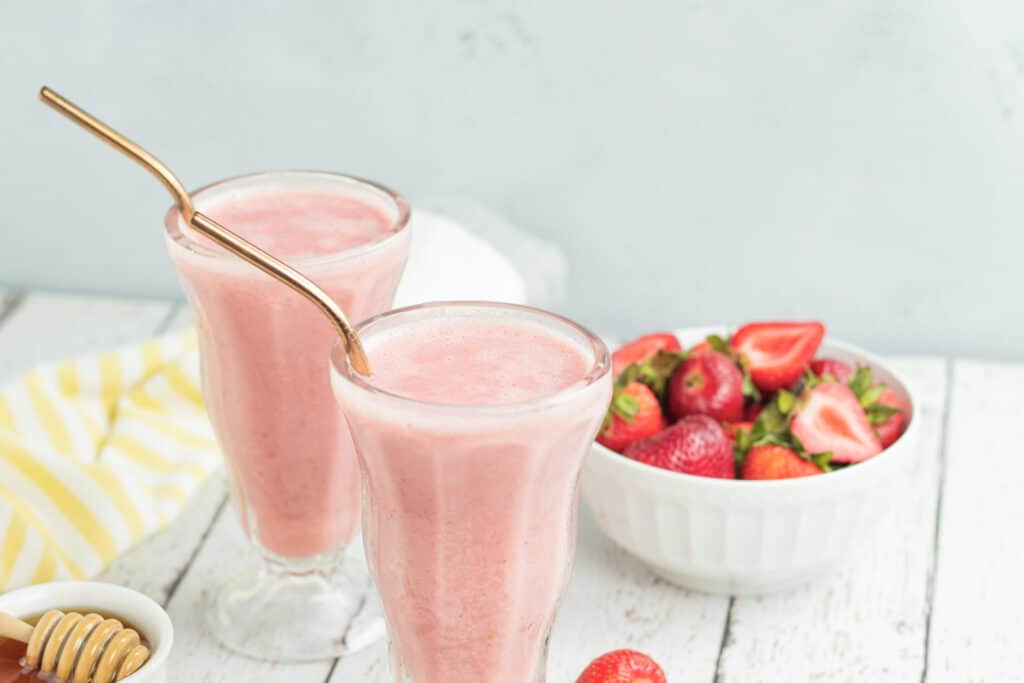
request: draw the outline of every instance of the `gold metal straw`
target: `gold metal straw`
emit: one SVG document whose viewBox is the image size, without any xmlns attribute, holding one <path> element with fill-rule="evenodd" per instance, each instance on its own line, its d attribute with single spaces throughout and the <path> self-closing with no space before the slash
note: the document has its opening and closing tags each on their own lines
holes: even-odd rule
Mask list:
<svg viewBox="0 0 1024 683">
<path fill-rule="evenodd" d="M 49 88 L 44 85 L 38 94 L 42 101 L 126 155 L 148 170 L 168 189 L 187 223 L 207 237 L 303 296 L 315 305 L 326 315 L 341 337 L 353 368 L 362 375 L 370 375 L 368 359 L 357 335 L 339 306 L 319 286 L 296 270 L 200 212 L 195 211 L 190 197 L 180 181 L 165 165 L 147 151 Z"/>
</svg>

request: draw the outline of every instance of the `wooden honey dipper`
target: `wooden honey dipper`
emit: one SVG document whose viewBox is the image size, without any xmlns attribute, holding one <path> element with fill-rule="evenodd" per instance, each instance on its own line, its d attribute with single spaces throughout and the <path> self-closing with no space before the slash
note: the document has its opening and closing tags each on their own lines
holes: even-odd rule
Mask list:
<svg viewBox="0 0 1024 683">
<path fill-rule="evenodd" d="M 25 666 L 46 675 L 51 675 L 57 683 L 111 683 L 122 680 L 136 671 L 149 659 L 150 652 L 134 629 L 126 628 L 117 619 L 107 619 L 96 613 L 81 614 L 76 612 L 65 613 L 58 610 L 50 610 L 43 615 L 35 626 L 0 611 L 0 636 L 26 643 Z"/>
</svg>

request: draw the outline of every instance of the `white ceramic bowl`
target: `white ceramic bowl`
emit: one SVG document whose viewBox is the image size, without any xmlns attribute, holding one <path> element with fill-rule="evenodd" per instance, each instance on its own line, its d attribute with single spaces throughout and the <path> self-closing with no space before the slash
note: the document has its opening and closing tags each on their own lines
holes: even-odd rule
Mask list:
<svg viewBox="0 0 1024 683">
<path fill-rule="evenodd" d="M 26 587 L 0 595 L 0 610 L 21 618 L 37 616 L 50 609 L 85 611 L 94 611 L 103 615 L 123 618 L 138 628 L 149 642 L 151 653 L 149 660 L 136 672 L 123 680 L 128 683 L 165 683 L 167 662 L 173 643 L 173 627 L 167 613 L 155 602 L 143 594 L 121 586 L 97 582 L 75 581 L 59 581 Z"/>
<path fill-rule="evenodd" d="M 907 428 L 900 438 L 882 453 L 862 463 L 819 476 L 773 481 L 722 480 L 679 473 L 636 462 L 595 442 L 582 477 L 582 494 L 604 533 L 663 577 L 681 586 L 714 593 L 755 594 L 781 590 L 825 574 L 886 516 L 893 500 L 904 493 L 916 457 L 919 421 L 914 418 L 915 403 L 913 393 L 905 380 L 872 355 L 853 346 L 826 338 L 816 355 L 872 367 L 874 380 L 886 383 L 909 409 Z M 686 349 L 724 327 L 684 329 L 676 332 Z"/>
</svg>

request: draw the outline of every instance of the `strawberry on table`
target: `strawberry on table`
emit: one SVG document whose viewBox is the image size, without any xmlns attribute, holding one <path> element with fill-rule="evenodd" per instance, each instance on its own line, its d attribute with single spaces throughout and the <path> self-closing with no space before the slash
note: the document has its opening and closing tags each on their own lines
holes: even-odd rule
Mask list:
<svg viewBox="0 0 1024 683">
<path fill-rule="evenodd" d="M 848 463 L 860 462 L 876 455 L 883 450 L 882 444 L 872 427 L 858 397 L 850 387 L 836 382 L 822 382 L 807 393 L 799 410 L 792 420 L 790 430 L 808 453 L 818 453 L 831 452 L 835 462 Z"/>
<path fill-rule="evenodd" d="M 765 480 L 794 478 L 822 474 L 823 470 L 815 463 L 802 457 L 795 451 L 782 446 L 769 444 L 755 446 L 749 450 L 743 462 L 741 473 L 742 479 L 753 480 Z"/>
<path fill-rule="evenodd" d="M 730 339 L 730 345 L 744 358 L 753 383 L 762 391 L 770 393 L 791 386 L 799 380 L 812 359 L 825 334 L 825 327 L 819 322 L 759 322 L 745 325 L 736 331 Z"/>
<path fill-rule="evenodd" d="M 668 408 L 671 415 L 676 418 L 697 414 L 707 415 L 718 421 L 739 421 L 744 416 L 743 374 L 729 356 L 716 351 L 708 350 L 686 359 L 677 367 L 668 384 Z"/>
<path fill-rule="evenodd" d="M 622 452 L 629 444 L 659 432 L 666 426 L 660 403 L 652 390 L 646 385 L 637 381 L 632 381 L 623 388 L 615 387 L 611 404 L 603 426 L 597 437 L 598 442 L 615 451 Z"/>
<path fill-rule="evenodd" d="M 850 379 L 854 371 L 852 367 L 846 363 L 832 358 L 820 358 L 811 362 L 810 367 L 812 372 L 817 376 L 822 378 L 829 376 L 838 382 L 845 383 Z"/>
<path fill-rule="evenodd" d="M 705 415 L 690 415 L 663 431 L 633 443 L 622 452 L 625 456 L 643 463 L 678 472 L 710 477 L 735 479 L 735 469 L 732 442 L 717 421 Z"/>
<path fill-rule="evenodd" d="M 607 653 L 592 661 L 580 675 L 575 683 L 666 683 L 666 677 L 661 667 L 648 656 L 636 651 L 624 649 Z"/>
<path fill-rule="evenodd" d="M 892 414 L 881 423 L 875 425 L 875 430 L 878 435 L 883 447 L 887 448 L 895 442 L 904 431 L 905 420 L 904 409 L 900 401 L 891 389 L 885 388 L 877 400 L 878 404 L 895 408 L 900 411 Z"/>
<path fill-rule="evenodd" d="M 642 363 L 652 358 L 659 350 L 670 351 L 681 351 L 681 346 L 676 335 L 669 333 L 652 333 L 633 340 L 623 345 L 612 354 L 612 369 L 613 377 L 617 377 L 630 365 L 634 363 Z"/>
</svg>

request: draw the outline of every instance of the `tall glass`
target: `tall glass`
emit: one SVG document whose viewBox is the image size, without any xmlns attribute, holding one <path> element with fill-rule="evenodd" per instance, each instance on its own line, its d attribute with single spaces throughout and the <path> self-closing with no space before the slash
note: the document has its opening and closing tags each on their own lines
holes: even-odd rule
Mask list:
<svg viewBox="0 0 1024 683">
<path fill-rule="evenodd" d="M 203 393 L 208 411 L 228 466 L 231 502 L 243 529 L 261 557 L 260 565 L 228 581 L 214 596 L 207 616 L 213 633 L 228 647 L 252 656 L 274 660 L 307 660 L 339 656 L 366 639 L 350 630 L 368 582 L 363 566 L 344 559 L 344 551 L 359 527 L 359 488 L 356 458 L 347 426 L 336 410 L 324 361 L 336 336 L 332 327 L 312 305 L 273 279 L 211 243 L 184 225 L 178 210 L 170 210 L 165 220 L 167 246 L 196 318 L 199 332 Z M 390 308 L 409 249 L 408 205 L 393 191 L 358 179 L 330 173 L 283 171 L 248 175 L 214 183 L 194 193 L 195 207 L 305 272 L 339 303 L 353 322 Z"/>
<path fill-rule="evenodd" d="M 544 682 L 548 637 L 575 551 L 577 484 L 581 468 L 608 405 L 611 391 L 608 350 L 593 334 L 563 317 L 521 306 L 466 302 L 428 304 L 389 312 L 360 324 L 358 331 L 378 372 L 389 360 L 416 355 L 416 383 L 431 383 L 434 366 L 415 349 L 429 349 L 437 338 L 417 338 L 419 323 L 438 321 L 454 334 L 453 322 L 494 322 L 507 330 L 500 348 L 491 349 L 480 369 L 471 363 L 458 370 L 482 382 L 528 385 L 544 373 L 530 358 L 538 328 L 581 357 L 578 376 L 556 392 L 512 403 L 432 402 L 412 398 L 416 391 L 383 390 L 373 378 L 356 374 L 338 345 L 332 350 L 332 377 L 338 402 L 350 425 L 363 477 L 363 536 L 368 562 L 385 608 L 394 683 L 539 683 Z M 380 343 L 397 339 L 411 351 L 380 358 Z"/>
</svg>

